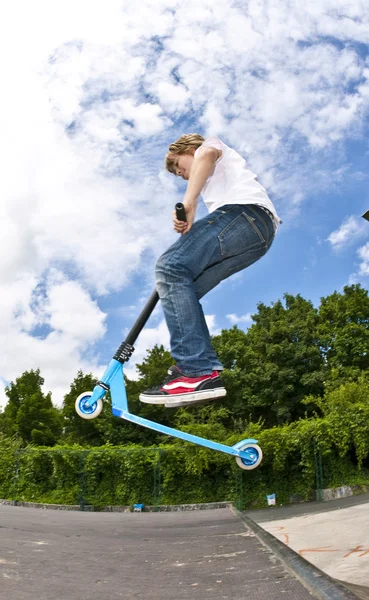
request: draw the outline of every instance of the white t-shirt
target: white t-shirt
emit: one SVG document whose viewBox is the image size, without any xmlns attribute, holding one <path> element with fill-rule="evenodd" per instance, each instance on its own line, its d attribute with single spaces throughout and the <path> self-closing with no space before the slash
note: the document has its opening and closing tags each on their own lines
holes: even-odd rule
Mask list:
<svg viewBox="0 0 369 600">
<path fill-rule="evenodd" d="M 206 139 L 194 154 L 195 158 L 201 147 L 206 146 L 210 146 L 222 151 L 222 156 L 216 160 L 213 173 L 206 181 L 201 191 L 201 195 L 210 213 L 223 205 L 234 204 L 256 204 L 269 210 L 273 214 L 276 229 L 281 221 L 272 202 L 269 198 L 265 189 L 257 180 L 255 174 L 247 168 L 246 162 L 244 158 L 234 150 L 228 146 L 217 137 L 213 136 Z"/>
</svg>

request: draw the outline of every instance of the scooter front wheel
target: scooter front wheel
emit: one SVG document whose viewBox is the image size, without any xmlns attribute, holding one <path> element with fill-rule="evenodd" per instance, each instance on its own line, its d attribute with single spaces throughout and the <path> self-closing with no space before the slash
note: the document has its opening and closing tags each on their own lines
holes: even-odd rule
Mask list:
<svg viewBox="0 0 369 600">
<path fill-rule="evenodd" d="M 103 403 L 102 399 L 99 399 L 92 404 L 89 402 L 94 392 L 84 392 L 78 396 L 75 402 L 75 409 L 77 413 L 81 418 L 89 420 L 93 419 L 100 415 L 103 407 Z"/>
<path fill-rule="evenodd" d="M 245 443 L 245 445 L 237 448 L 242 452 L 246 452 L 247 456 L 246 458 L 240 457 L 236 457 L 236 462 L 241 469 L 246 470 L 251 470 L 257 468 L 260 464 L 262 460 L 263 456 L 261 448 L 257 444 L 249 443 Z"/>
</svg>

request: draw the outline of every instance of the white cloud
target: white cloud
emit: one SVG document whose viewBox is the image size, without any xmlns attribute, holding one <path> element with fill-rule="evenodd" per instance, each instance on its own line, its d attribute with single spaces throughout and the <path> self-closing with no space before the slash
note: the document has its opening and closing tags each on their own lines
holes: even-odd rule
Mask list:
<svg viewBox="0 0 369 600">
<path fill-rule="evenodd" d="M 361 261 L 359 268 L 359 272 L 358 270 L 359 275 L 368 276 L 369 274 L 369 242 L 362 247 L 358 249 L 357 253 Z"/>
<path fill-rule="evenodd" d="M 349 277 L 349 285 L 359 284 L 362 283 L 367 287 L 367 279 L 366 279 L 369 275 L 369 242 L 363 246 L 359 248 L 356 253 L 359 259 L 359 262 L 356 269 Z"/>
<path fill-rule="evenodd" d="M 332 244 L 334 250 L 340 250 L 364 237 L 368 237 L 368 224 L 355 216 L 352 216 L 347 218 L 339 229 L 331 234 L 328 239 Z M 356 251 L 359 261 L 356 265 L 356 270 L 349 275 L 348 284 L 351 285 L 361 283 L 363 279 L 369 276 L 369 241 L 366 244 L 358 248 Z"/>
<path fill-rule="evenodd" d="M 142 0 L 139 5 L 127 0 L 58 2 L 16 0 L 7 4 L 1 40 L 0 65 L 3 85 L 0 148 L 2 163 L 0 215 L 3 230 L 0 239 L 0 342 L 7 352 L 0 360 L 0 375 L 6 382 L 21 374 L 22 370 L 40 367 L 47 389 L 52 389 L 59 404 L 77 369 L 100 369 L 98 359 L 88 355 L 88 351 L 104 334 L 104 316 L 97 305 L 101 296 L 122 290 L 139 273 L 145 284 L 151 256 L 158 256 L 173 239 L 170 210 L 179 197 L 173 180 L 164 173 L 162 165 L 167 144 L 187 126 L 219 135 L 245 154 L 251 167 L 279 201 L 284 217 L 299 211 L 308 192 L 326 184 L 325 157 L 336 143 L 351 134 L 359 135 L 369 106 L 369 66 L 354 42 L 369 44 L 369 5 L 345 0 L 317 0 L 303 5 L 296 0 L 287 3 L 271 0 L 266 7 L 257 0 L 245 3 L 226 0 L 198 2 L 194 0 Z M 168 340 L 162 324 L 156 329 L 144 329 L 139 340 L 140 348 L 156 340 Z M 330 241 L 335 248 L 342 246 L 356 226 L 349 223 L 330 235 Z M 333 168 L 329 163 L 330 181 L 340 178 L 342 163 Z M 37 338 L 35 328 L 48 327 L 48 334 Z M 207 318 L 215 332 L 215 315 Z"/>
<path fill-rule="evenodd" d="M 329 241 L 335 251 L 339 251 L 351 244 L 355 242 L 359 239 L 368 234 L 368 227 L 366 223 L 354 215 L 351 215 L 346 218 L 338 229 L 334 231 L 328 236 L 327 241 Z"/>
<path fill-rule="evenodd" d="M 5 384 L 0 378 L 0 413 L 2 409 L 3 410 L 7 402 L 7 397 L 5 393 Z"/>
<path fill-rule="evenodd" d="M 221 333 L 221 329 L 217 326 L 216 319 L 216 315 L 205 315 L 205 319 L 210 335 L 218 335 Z"/>
<path fill-rule="evenodd" d="M 25 371 L 39 368 L 45 380 L 45 389 L 53 391 L 53 400 L 60 405 L 64 396 L 68 391 L 70 384 L 80 368 L 86 371 L 100 368 L 95 359 L 86 360 L 83 355 L 91 344 L 102 338 L 105 332 L 105 316 L 83 287 L 77 282 L 65 279 L 60 272 L 52 271 L 39 288 L 34 286 L 35 282 L 30 278 L 16 282 L 12 285 L 0 285 L 0 291 L 3 300 L 0 309 L 0 343 L 5 352 L 0 353 L 0 371 L 5 382 L 13 381 Z"/>
<path fill-rule="evenodd" d="M 251 313 L 248 313 L 244 315 L 239 316 L 233 313 L 231 314 L 227 314 L 227 319 L 229 319 L 232 325 L 245 324 L 246 324 L 247 327 L 251 325 L 252 323 L 252 318 Z"/>
</svg>

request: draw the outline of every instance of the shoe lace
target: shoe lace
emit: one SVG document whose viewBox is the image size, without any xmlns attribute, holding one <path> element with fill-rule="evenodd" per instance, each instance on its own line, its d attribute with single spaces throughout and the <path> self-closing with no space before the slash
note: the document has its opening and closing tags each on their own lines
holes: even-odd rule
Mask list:
<svg viewBox="0 0 369 600">
<path fill-rule="evenodd" d="M 164 386 L 172 380 L 177 377 L 178 377 L 178 374 L 169 370 L 168 373 L 168 374 L 161 384 L 156 386 L 153 386 L 151 389 L 150 387 L 151 391 L 160 391 L 163 386 Z"/>
</svg>

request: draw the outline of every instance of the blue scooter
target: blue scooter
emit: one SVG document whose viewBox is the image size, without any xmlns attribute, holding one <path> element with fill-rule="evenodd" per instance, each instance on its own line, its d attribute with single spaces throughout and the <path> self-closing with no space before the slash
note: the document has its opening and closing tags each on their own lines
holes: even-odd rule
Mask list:
<svg viewBox="0 0 369 600">
<path fill-rule="evenodd" d="M 159 297 L 156 289 L 150 297 L 126 339 L 121 344 L 108 366 L 101 380 L 97 383 L 92 392 L 85 392 L 79 395 L 75 403 L 75 409 L 79 416 L 85 419 L 94 419 L 101 413 L 103 406 L 103 399 L 107 392 L 110 391 L 112 403 L 112 412 L 115 416 L 170 436 L 234 456 L 239 467 L 245 470 L 252 470 L 259 466 L 263 457 L 261 448 L 257 444 L 257 439 L 244 439 L 233 446 L 229 446 L 174 429 L 138 416 L 129 412 L 123 373 L 123 366 L 130 358 L 134 350 L 133 345 L 157 304 Z M 178 220 L 186 221 L 183 203 L 178 203 L 175 208 Z"/>
</svg>

